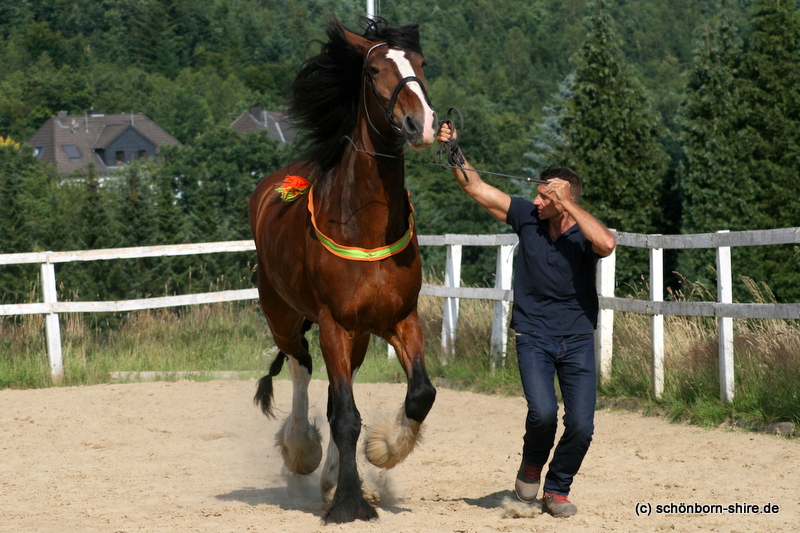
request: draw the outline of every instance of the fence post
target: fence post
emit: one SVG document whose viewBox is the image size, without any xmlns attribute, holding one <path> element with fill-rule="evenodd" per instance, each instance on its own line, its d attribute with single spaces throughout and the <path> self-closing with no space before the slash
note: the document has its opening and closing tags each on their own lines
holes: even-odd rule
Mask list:
<svg viewBox="0 0 800 533">
<path fill-rule="evenodd" d="M 734 350 L 733 319 L 729 317 L 718 317 L 720 388 L 721 397 L 724 401 L 732 402 L 734 397 Z M 718 301 L 722 303 L 732 303 L 732 287 L 731 256 L 730 247 L 718 247 L 717 252 L 717 279 Z M 728 230 L 721 230 L 716 233 L 728 233 Z"/>
<path fill-rule="evenodd" d="M 59 381 L 63 374 L 63 364 L 59 317 L 57 313 L 51 312 L 45 316 L 47 350 L 51 371 L 51 375 L 54 381 Z M 57 289 L 54 264 L 49 262 L 49 254 L 48 261 L 41 265 L 42 286 L 43 298 L 45 304 L 53 304 L 57 302 Z"/>
<path fill-rule="evenodd" d="M 597 378 L 599 386 L 610 378 L 613 353 L 613 333 L 614 313 L 613 309 L 605 309 L 601 308 L 598 313 L 597 328 L 595 334 L 595 353 Z M 597 272 L 597 287 L 600 295 L 606 297 L 614 297 L 615 279 L 615 267 L 616 251 L 613 251 L 610 255 L 599 260 Z"/>
<path fill-rule="evenodd" d="M 664 387 L 664 316 L 654 314 L 651 319 L 651 329 L 653 393 L 656 398 L 661 398 Z M 659 248 L 654 248 L 650 250 L 650 291 L 651 301 L 655 302 L 659 302 L 663 301 L 663 249 Z"/>
<path fill-rule="evenodd" d="M 510 308 L 510 302 L 499 300 L 494 303 L 490 356 L 492 370 L 496 368 L 498 363 L 505 364 L 508 339 L 508 331 L 507 327 Z M 511 289 L 513 266 L 513 252 L 516 245 L 499 245 L 497 254 L 495 288 L 506 290 Z"/>
<path fill-rule="evenodd" d="M 444 304 L 441 341 L 441 345 L 443 350 L 442 363 L 447 365 L 447 359 L 453 357 L 455 350 L 455 345 L 457 330 L 459 303 L 459 299 L 447 297 Z M 444 286 L 451 287 L 460 287 L 460 281 L 462 249 L 462 245 L 448 244 L 446 250 L 446 261 Z"/>
</svg>

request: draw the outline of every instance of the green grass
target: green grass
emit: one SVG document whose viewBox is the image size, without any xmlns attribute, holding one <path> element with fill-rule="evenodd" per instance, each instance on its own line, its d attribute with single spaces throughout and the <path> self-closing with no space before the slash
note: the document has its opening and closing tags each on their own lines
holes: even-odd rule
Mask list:
<svg viewBox="0 0 800 533">
<path fill-rule="evenodd" d="M 733 422 L 756 425 L 785 421 L 800 423 L 800 324 L 794 320 L 735 320 L 735 400 L 730 404 L 720 400 L 716 320 L 702 317 L 665 317 L 665 388 L 660 400 L 651 393 L 649 317 L 619 312 L 615 314 L 614 354 L 612 375 L 599 391 L 606 403 L 632 406 L 642 411 L 694 423 L 713 426 Z M 60 385 L 89 385 L 114 381 L 110 373 L 151 371 L 166 372 L 195 371 L 200 373 L 190 379 L 210 379 L 213 371 L 241 371 L 244 379 L 264 375 L 276 352 L 262 314 L 254 301 L 127 313 L 123 315 L 106 316 L 74 314 L 61 314 L 65 373 Z M 484 393 L 518 396 L 522 394 L 513 342 L 510 342 L 505 363 L 492 370 L 489 355 L 492 309 L 491 301 L 462 300 L 455 357 L 446 359 L 440 347 L 442 300 L 422 295 L 419 306 L 426 342 L 427 368 L 435 385 Z M 0 388 L 30 388 L 52 386 L 46 354 L 42 316 L 0 317 Z M 397 359 L 388 359 L 386 343 L 373 340 L 355 381 L 402 383 L 406 378 Z M 314 366 L 314 378 L 327 379 L 315 327 L 308 334 Z M 770 300 L 766 290 L 752 285 L 755 301 Z M 696 298 L 698 294 L 676 295 L 672 298 Z M 278 379 L 289 379 L 286 371 Z"/>
<path fill-rule="evenodd" d="M 110 382 L 111 372 L 120 371 L 134 372 L 147 371 L 173 372 L 182 371 L 228 371 L 267 372 L 266 353 L 272 346 L 265 321 L 254 303 L 226 303 L 183 308 L 132 312 L 119 317 L 77 314 L 61 314 L 62 344 L 64 368 L 62 385 L 84 385 Z M 0 323 L 0 328 L 5 334 L 0 337 L 0 387 L 43 387 L 52 385 L 44 340 L 44 322 L 41 316 L 30 315 L 14 321 L 7 319 Z"/>
</svg>

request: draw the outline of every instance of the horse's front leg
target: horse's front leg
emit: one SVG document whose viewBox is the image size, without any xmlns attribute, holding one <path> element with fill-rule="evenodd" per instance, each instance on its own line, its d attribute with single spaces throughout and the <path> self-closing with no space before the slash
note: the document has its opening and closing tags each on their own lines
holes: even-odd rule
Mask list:
<svg viewBox="0 0 800 533">
<path fill-rule="evenodd" d="M 331 432 L 331 438 L 338 452 L 338 476 L 334 495 L 327 513 L 324 518 L 326 523 L 343 523 L 358 520 L 371 520 L 377 518 L 377 512 L 363 497 L 361 482 L 357 469 L 356 458 L 356 448 L 361 429 L 361 416 L 356 407 L 352 389 L 352 376 L 363 360 L 363 353 L 356 353 L 351 335 L 331 319 L 325 320 L 321 317 L 320 322 L 320 344 L 325 360 L 330 382 L 328 415 Z M 330 473 L 328 461 L 323 472 L 323 493 L 327 492 L 325 485 Z M 365 342 L 356 342 L 357 347 L 365 346 Z"/>
<path fill-rule="evenodd" d="M 415 311 L 396 326 L 396 334 L 388 340 L 394 347 L 407 376 L 408 387 L 404 405 L 396 417 L 382 420 L 375 424 L 367 439 L 366 452 L 368 460 L 376 466 L 383 468 L 392 468 L 407 457 L 419 441 L 421 426 L 435 400 L 436 391 L 431 383 L 425 367 L 422 329 Z"/>
<path fill-rule="evenodd" d="M 333 438 L 329 440 L 325 463 L 322 470 L 321 483 L 321 491 L 323 500 L 328 504 L 330 504 L 334 496 L 338 481 L 339 469 L 339 450 Z M 369 335 L 355 339 L 352 350 L 353 356 L 353 361 L 358 363 L 363 362 L 369 343 Z M 329 385 L 327 414 L 329 421 L 333 413 L 333 386 Z M 355 374 L 358 368 L 354 366 L 351 375 L 351 379 L 355 380 Z"/>
</svg>

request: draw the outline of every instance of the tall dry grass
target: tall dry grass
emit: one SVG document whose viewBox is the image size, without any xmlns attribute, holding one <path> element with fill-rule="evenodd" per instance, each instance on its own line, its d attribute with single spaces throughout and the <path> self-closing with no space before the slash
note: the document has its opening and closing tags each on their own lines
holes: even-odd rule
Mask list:
<svg viewBox="0 0 800 533">
<path fill-rule="evenodd" d="M 665 383 L 662 398 L 658 401 L 652 394 L 652 378 L 650 317 L 628 313 L 615 313 L 614 357 L 611 379 L 600 391 L 607 396 L 637 398 L 652 409 L 667 412 L 672 418 L 707 424 L 718 424 L 731 419 L 769 423 L 780 421 L 800 422 L 800 324 L 797 320 L 767 319 L 734 319 L 734 372 L 735 380 L 734 401 L 729 404 L 720 399 L 720 382 L 717 320 L 709 317 L 665 316 Z M 671 293 L 670 298 L 678 300 L 713 300 L 711 293 L 701 284 L 684 283 L 688 291 Z M 774 297 L 765 285 L 743 278 L 754 303 L 774 302 Z"/>
<path fill-rule="evenodd" d="M 476 391 L 509 395 L 520 394 L 522 390 L 517 368 L 516 352 L 513 340 L 507 344 L 507 353 L 505 359 L 493 369 L 490 356 L 492 324 L 494 303 L 490 301 L 461 299 L 459 303 L 459 318 L 453 356 L 444 351 L 441 344 L 444 299 L 421 295 L 418 308 L 426 341 L 426 358 L 430 375 L 441 383 L 451 387 Z M 513 331 L 509 337 L 513 339 Z"/>
</svg>

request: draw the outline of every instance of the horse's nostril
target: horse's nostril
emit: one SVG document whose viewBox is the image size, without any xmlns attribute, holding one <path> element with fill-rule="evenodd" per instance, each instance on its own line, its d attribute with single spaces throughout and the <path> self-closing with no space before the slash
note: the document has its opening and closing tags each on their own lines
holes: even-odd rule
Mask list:
<svg viewBox="0 0 800 533">
<path fill-rule="evenodd" d="M 409 116 L 406 116 L 404 120 L 404 127 L 407 132 L 414 134 L 416 134 L 420 129 L 419 125 L 416 120 Z"/>
</svg>

